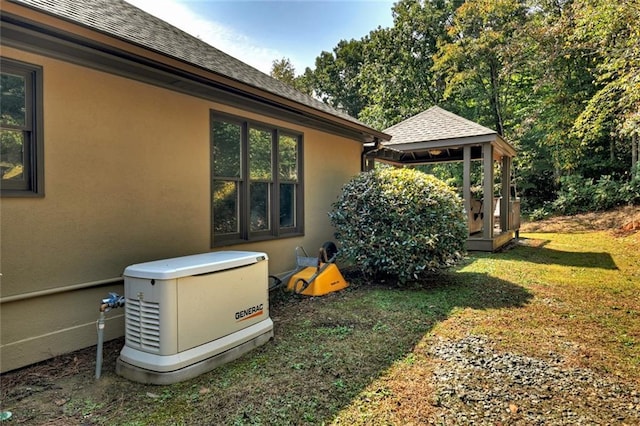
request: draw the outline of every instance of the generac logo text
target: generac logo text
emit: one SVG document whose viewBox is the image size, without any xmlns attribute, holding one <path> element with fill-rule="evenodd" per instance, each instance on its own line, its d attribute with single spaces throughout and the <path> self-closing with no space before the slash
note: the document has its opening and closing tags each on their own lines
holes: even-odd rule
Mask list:
<svg viewBox="0 0 640 426">
<path fill-rule="evenodd" d="M 259 304 L 251 307 L 247 309 L 242 310 L 235 313 L 235 319 L 238 321 L 242 321 L 250 319 L 261 315 L 264 313 L 263 304 Z"/>
</svg>

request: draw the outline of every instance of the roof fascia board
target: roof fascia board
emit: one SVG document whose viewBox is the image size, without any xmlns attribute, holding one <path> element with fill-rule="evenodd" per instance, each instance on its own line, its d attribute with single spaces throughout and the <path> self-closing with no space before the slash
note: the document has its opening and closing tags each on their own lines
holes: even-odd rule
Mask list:
<svg viewBox="0 0 640 426">
<path fill-rule="evenodd" d="M 426 151 L 436 149 L 456 148 L 468 145 L 475 145 L 487 143 L 491 143 L 497 148 L 496 150 L 501 155 L 512 157 L 516 157 L 516 152 L 514 148 L 496 133 L 492 134 L 467 137 L 417 142 L 401 143 L 394 144 L 392 138 L 392 142 L 384 145 L 390 148 L 404 152 L 417 151 Z"/>
<path fill-rule="evenodd" d="M 406 167 L 411 166 L 411 167 L 423 165 L 434 164 L 457 163 L 462 162 L 462 159 L 452 159 L 435 161 L 415 160 L 408 160 L 404 159 L 400 160 L 391 159 L 383 157 L 374 157 L 374 161 L 378 162 L 391 165 L 397 167 Z M 476 158 L 472 158 L 472 161 L 481 161 L 481 159 Z"/>
<path fill-rule="evenodd" d="M 488 135 L 484 135 L 468 137 L 437 140 L 417 142 L 401 143 L 396 144 L 392 143 L 386 145 L 390 148 L 401 151 L 422 151 L 432 149 L 450 148 L 461 147 L 467 145 L 471 145 L 494 142 L 496 139 L 496 134 L 492 134 Z"/>
<path fill-rule="evenodd" d="M 35 38 L 48 39 L 49 49 L 13 37 L 10 41 L 5 38 L 6 28 L 3 28 L 3 43 L 50 56 L 54 54 L 60 58 L 96 68 L 113 73 L 124 75 L 117 67 L 108 67 L 104 63 L 92 64 L 87 55 L 90 52 L 130 61 L 128 68 L 133 64 L 145 64 L 145 73 L 125 72 L 125 76 L 139 80 L 152 68 L 166 73 L 186 76 L 214 86 L 219 90 L 227 90 L 241 97 L 246 96 L 255 101 L 265 103 L 271 107 L 277 106 L 294 114 L 298 114 L 321 125 L 320 129 L 332 128 L 333 134 L 338 129 L 345 129 L 337 133 L 365 142 L 376 138 L 387 140 L 391 137 L 384 133 L 282 97 L 165 55 L 101 33 L 29 8 L 2 0 L 1 14 L 3 27 L 13 24 L 14 35 L 19 29 L 30 32 L 31 40 Z M 72 46 L 76 46 L 85 53 L 79 59 L 73 52 Z M 58 47 L 63 49 L 52 49 L 54 40 L 60 40 Z M 171 85 L 167 86 L 160 82 L 162 86 L 175 90 L 184 91 Z M 155 81 L 145 81 L 149 83 L 159 84 Z M 238 100 L 231 106 L 237 106 Z M 301 122 L 299 117 L 294 122 Z"/>
<path fill-rule="evenodd" d="M 453 163 L 463 161 L 463 153 L 461 152 L 457 155 L 451 155 L 442 157 L 420 158 L 411 158 L 411 154 L 419 151 L 407 151 L 403 152 L 390 148 L 385 147 L 374 150 L 371 150 L 364 155 L 374 158 L 377 161 L 395 165 L 417 165 L 443 163 Z M 472 151 L 471 161 L 482 161 L 482 153 L 479 149 L 477 153 Z"/>
<path fill-rule="evenodd" d="M 494 145 L 495 145 L 497 149 L 500 153 L 509 157 L 515 157 L 517 153 L 514 147 L 508 142 L 504 139 L 502 137 L 498 136 Z"/>
</svg>

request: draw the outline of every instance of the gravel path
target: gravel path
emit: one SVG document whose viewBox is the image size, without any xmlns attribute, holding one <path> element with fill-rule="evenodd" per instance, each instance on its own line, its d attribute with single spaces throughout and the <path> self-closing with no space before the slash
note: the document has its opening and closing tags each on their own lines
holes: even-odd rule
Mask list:
<svg viewBox="0 0 640 426">
<path fill-rule="evenodd" d="M 431 347 L 430 354 L 443 362 L 435 371 L 435 379 L 438 397 L 436 403 L 440 408 L 437 422 L 445 425 L 464 424 L 493 425 L 640 425 L 640 392 L 636 389 L 630 389 L 608 377 L 604 377 L 591 370 L 564 367 L 560 357 L 552 354 L 545 360 L 508 353 L 497 352 L 487 338 L 479 336 L 470 336 L 458 341 L 440 340 L 437 345 Z"/>
</svg>

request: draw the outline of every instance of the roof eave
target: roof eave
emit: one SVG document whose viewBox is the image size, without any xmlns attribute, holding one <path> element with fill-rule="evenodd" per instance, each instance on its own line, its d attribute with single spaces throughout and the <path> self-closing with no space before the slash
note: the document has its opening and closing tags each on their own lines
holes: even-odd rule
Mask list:
<svg viewBox="0 0 640 426">
<path fill-rule="evenodd" d="M 63 18 L 25 5 L 13 3 L 7 0 L 0 0 L 0 15 L 7 17 L 43 31 L 58 33 L 63 33 L 83 44 L 90 42 L 95 46 L 120 51 L 148 62 L 161 64 L 171 69 L 192 75 L 195 79 L 204 79 L 227 88 L 270 103 L 276 103 L 290 110 L 294 110 L 304 115 L 342 127 L 361 135 L 360 141 L 364 143 L 376 140 L 390 140 L 392 136 L 366 126 L 295 101 L 252 85 L 195 65 L 155 50 L 91 28 Z"/>
<path fill-rule="evenodd" d="M 486 143 L 492 143 L 499 151 L 501 155 L 512 157 L 516 156 L 516 151 L 514 147 L 495 132 L 490 134 L 469 136 L 434 140 L 394 143 L 384 143 L 383 145 L 394 150 L 406 152 L 411 151 L 420 151 L 432 149 L 443 149 L 483 144 Z"/>
<path fill-rule="evenodd" d="M 468 145 L 473 145 L 493 142 L 496 138 L 496 134 L 489 134 L 487 135 L 480 135 L 433 140 L 415 141 L 411 141 L 399 143 L 394 143 L 392 138 L 392 142 L 384 145 L 400 151 L 417 151 L 438 148 L 450 148 Z"/>
</svg>

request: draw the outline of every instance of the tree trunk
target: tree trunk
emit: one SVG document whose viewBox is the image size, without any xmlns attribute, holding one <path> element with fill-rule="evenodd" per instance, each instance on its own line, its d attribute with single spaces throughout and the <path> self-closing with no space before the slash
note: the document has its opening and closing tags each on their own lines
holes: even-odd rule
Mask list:
<svg viewBox="0 0 640 426">
<path fill-rule="evenodd" d="M 636 173 L 639 154 L 640 148 L 640 138 L 639 138 L 637 133 L 634 133 L 632 137 L 632 163 L 631 170 L 632 174 Z"/>
<path fill-rule="evenodd" d="M 610 160 L 612 164 L 614 163 L 615 159 L 615 140 L 612 136 L 610 139 Z"/>
<path fill-rule="evenodd" d="M 490 65 L 490 77 L 491 85 L 490 102 L 493 112 L 496 127 L 496 131 L 500 136 L 504 136 L 504 131 L 502 118 L 501 113 L 501 108 L 499 94 L 498 69 L 497 65 L 492 61 Z"/>
</svg>

